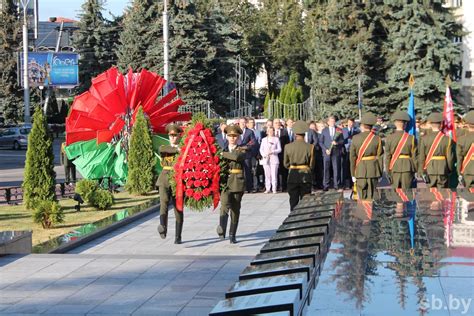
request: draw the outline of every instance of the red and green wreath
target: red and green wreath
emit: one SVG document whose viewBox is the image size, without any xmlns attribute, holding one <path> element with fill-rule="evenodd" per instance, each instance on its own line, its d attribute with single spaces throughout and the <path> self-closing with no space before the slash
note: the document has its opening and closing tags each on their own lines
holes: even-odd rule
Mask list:
<svg viewBox="0 0 474 316">
<path fill-rule="evenodd" d="M 171 176 L 176 198 L 176 206 L 179 211 L 183 210 L 185 206 L 193 210 L 202 211 L 211 207 L 216 208 L 220 199 L 220 175 L 221 171 L 219 155 L 211 129 L 208 123 L 194 119 L 192 124 L 186 128 L 183 139 L 180 153 L 176 160 L 174 167 L 174 172 Z"/>
</svg>

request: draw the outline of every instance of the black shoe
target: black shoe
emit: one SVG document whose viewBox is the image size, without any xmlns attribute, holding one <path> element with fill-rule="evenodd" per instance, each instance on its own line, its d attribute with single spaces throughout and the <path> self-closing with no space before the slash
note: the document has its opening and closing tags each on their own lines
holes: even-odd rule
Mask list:
<svg viewBox="0 0 474 316">
<path fill-rule="evenodd" d="M 236 240 L 236 233 L 238 225 L 238 223 L 231 223 L 229 233 L 229 239 L 231 244 L 235 244 L 239 241 Z"/>
<path fill-rule="evenodd" d="M 158 227 L 158 231 L 162 239 L 165 239 L 167 234 L 167 224 L 168 220 L 167 215 L 160 215 L 160 223 Z"/>
<path fill-rule="evenodd" d="M 228 215 L 226 214 L 227 215 L 220 216 L 219 224 L 217 227 L 216 231 L 221 241 L 225 239 L 227 223 L 228 221 Z"/>
<path fill-rule="evenodd" d="M 182 234 L 183 223 L 176 222 L 176 226 L 175 239 L 174 243 L 177 244 L 181 244 L 182 242 L 181 234 Z"/>
<path fill-rule="evenodd" d="M 328 188 L 323 188 L 323 192 L 324 190 L 325 192 L 329 190 Z"/>
</svg>

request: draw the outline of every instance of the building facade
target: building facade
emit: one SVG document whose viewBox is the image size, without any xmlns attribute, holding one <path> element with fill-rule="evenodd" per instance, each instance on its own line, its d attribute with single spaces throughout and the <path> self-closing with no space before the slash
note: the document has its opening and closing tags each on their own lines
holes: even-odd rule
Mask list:
<svg viewBox="0 0 474 316">
<path fill-rule="evenodd" d="M 474 90 L 472 74 L 474 70 L 474 1 L 470 0 L 446 0 L 446 6 L 454 9 L 454 13 L 458 21 L 463 25 L 463 31 L 467 34 L 461 38 L 455 39 L 461 47 L 462 53 L 462 70 L 459 75 L 462 88 L 462 101 L 466 107 L 466 111 L 474 108 L 473 98 L 474 94 Z"/>
</svg>

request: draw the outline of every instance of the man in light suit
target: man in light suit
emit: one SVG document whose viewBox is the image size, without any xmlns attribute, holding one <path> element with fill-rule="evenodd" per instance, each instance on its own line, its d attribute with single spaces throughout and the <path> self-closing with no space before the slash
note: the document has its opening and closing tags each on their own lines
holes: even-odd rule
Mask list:
<svg viewBox="0 0 474 316">
<path fill-rule="evenodd" d="M 244 170 L 246 182 L 246 189 L 248 193 L 254 193 L 254 187 L 252 169 L 252 158 L 255 153 L 255 147 L 258 144 L 253 131 L 247 128 L 247 124 L 248 120 L 244 117 L 239 119 L 239 126 L 242 131 L 242 133 L 239 137 L 237 144 L 241 147 L 246 147 L 246 157 L 244 163 Z"/>
<path fill-rule="evenodd" d="M 321 134 L 320 140 L 320 144 L 323 154 L 324 170 L 323 191 L 328 191 L 331 180 L 331 170 L 333 177 L 333 185 L 336 190 L 342 188 L 341 173 L 341 157 L 344 144 L 344 139 L 342 131 L 338 128 L 336 128 L 336 116 L 330 116 L 327 121 L 328 127 L 324 128 Z"/>
<path fill-rule="evenodd" d="M 223 150 L 228 146 L 228 141 L 226 137 L 226 135 L 224 131 L 227 126 L 228 125 L 224 122 L 221 122 L 219 128 L 218 132 L 215 137 L 219 147 Z"/>
</svg>

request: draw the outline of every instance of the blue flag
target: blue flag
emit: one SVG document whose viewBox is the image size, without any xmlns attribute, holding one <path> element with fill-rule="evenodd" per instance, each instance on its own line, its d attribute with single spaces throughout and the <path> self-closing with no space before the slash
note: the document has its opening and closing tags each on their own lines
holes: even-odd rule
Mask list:
<svg viewBox="0 0 474 316">
<path fill-rule="evenodd" d="M 416 122 L 415 111 L 414 96 L 413 91 L 414 90 L 410 89 L 410 95 L 408 109 L 408 115 L 410 116 L 410 120 L 407 125 L 406 128 L 406 132 L 407 132 L 411 135 L 415 135 L 415 141 L 417 136 L 416 133 Z"/>
</svg>

